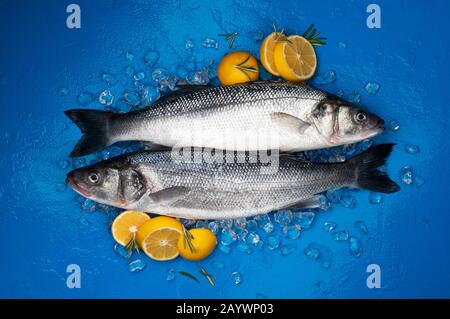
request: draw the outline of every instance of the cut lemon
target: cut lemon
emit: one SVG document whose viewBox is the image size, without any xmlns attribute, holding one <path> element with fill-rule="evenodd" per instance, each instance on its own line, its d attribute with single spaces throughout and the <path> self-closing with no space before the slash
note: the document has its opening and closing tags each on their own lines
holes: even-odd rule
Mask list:
<svg viewBox="0 0 450 319">
<path fill-rule="evenodd" d="M 139 227 L 136 239 L 141 249 L 146 255 L 155 260 L 162 261 L 170 260 L 176 258 L 179 254 L 177 247 L 178 238 L 183 233 L 183 225 L 176 219 L 164 216 L 160 216 L 149 220 Z"/>
<path fill-rule="evenodd" d="M 112 224 L 111 229 L 114 240 L 118 243 L 123 246 L 127 246 L 130 242 L 135 237 L 139 227 L 144 223 L 150 219 L 150 218 L 146 213 L 138 211 L 125 211 L 117 216 Z"/>
<path fill-rule="evenodd" d="M 292 35 L 287 38 L 288 41 L 276 43 L 274 54 L 274 60 L 276 69 L 283 78 L 288 81 L 297 82 L 308 80 L 314 75 L 317 65 L 317 58 L 312 44 L 307 40 L 301 36 L 297 35 Z"/>
<path fill-rule="evenodd" d="M 213 252 L 215 247 L 217 243 L 217 239 L 213 232 L 206 228 L 198 228 L 194 229 L 190 229 L 189 232 L 191 236 L 188 240 L 185 235 L 179 237 L 177 245 L 180 255 L 184 258 L 188 260 L 197 261 L 201 260 L 209 256 Z"/>
<path fill-rule="evenodd" d="M 249 82 L 257 80 L 259 75 L 259 69 L 257 61 L 250 53 L 243 51 L 236 51 L 228 54 L 222 59 L 219 65 L 217 70 L 218 78 L 222 85 L 230 85 Z"/>
<path fill-rule="evenodd" d="M 276 76 L 281 76 L 276 69 L 274 58 L 275 47 L 278 43 L 286 41 L 287 36 L 280 32 L 273 32 L 267 36 L 263 41 L 261 45 L 260 52 L 260 60 L 265 69 L 270 73 Z"/>
</svg>

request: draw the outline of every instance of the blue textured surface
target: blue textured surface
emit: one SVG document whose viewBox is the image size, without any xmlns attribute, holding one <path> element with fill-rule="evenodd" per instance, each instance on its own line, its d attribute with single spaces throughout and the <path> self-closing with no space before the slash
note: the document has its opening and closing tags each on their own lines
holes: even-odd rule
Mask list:
<svg viewBox="0 0 450 319">
<path fill-rule="evenodd" d="M 254 297 L 259 293 L 269 297 L 365 297 L 450 297 L 449 214 L 448 202 L 449 176 L 448 108 L 449 40 L 445 33 L 450 27 L 448 16 L 450 6 L 447 1 L 377 1 L 382 7 L 382 29 L 376 30 L 366 28 L 366 1 L 222 1 L 214 5 L 209 1 L 77 1 L 82 10 L 82 29 L 70 30 L 65 27 L 67 1 L 35 1 L 0 1 L 0 102 L 1 108 L 0 129 L 0 241 L 3 249 L 0 264 L 0 297 L 158 297 L 192 298 L 197 297 Z M 122 52 L 129 51 L 135 55 L 134 67 L 150 76 L 150 70 L 142 62 L 144 54 L 152 48 L 160 52 L 159 66 L 175 72 L 177 64 L 185 62 L 189 55 L 185 48 L 185 40 L 192 39 L 196 46 L 194 54 L 217 60 L 229 49 L 218 33 L 240 31 L 234 47 L 258 54 L 259 43 L 254 42 L 252 31 L 270 32 L 273 20 L 289 33 L 302 32 L 312 21 L 328 39 L 328 45 L 317 49 L 320 73 L 335 69 L 337 77 L 335 83 L 322 87 L 335 93 L 340 88 L 348 96 L 355 90 L 361 93 L 362 104 L 387 120 L 394 119 L 400 123 L 400 131 L 383 134 L 376 142 L 389 141 L 399 143 L 388 164 L 389 174 L 400 183 L 399 170 L 408 164 L 427 182 L 420 188 L 404 185 L 399 193 L 383 197 L 381 205 L 369 205 L 367 191 L 353 192 L 358 204 L 352 209 L 337 207 L 318 215 L 311 229 L 304 230 L 299 240 L 281 240 L 298 246 L 293 254 L 282 257 L 279 249 L 273 252 L 259 251 L 249 255 L 238 252 L 234 246 L 229 256 L 217 250 L 210 258 L 198 264 L 178 259 L 169 263 L 157 263 L 145 258 L 147 267 L 139 273 L 129 273 L 126 260 L 114 253 L 109 227 L 114 214 L 82 211 L 77 196 L 69 189 L 58 193 L 57 184 L 63 182 L 68 169 L 59 167 L 79 137 L 79 130 L 63 115 L 63 110 L 77 106 L 77 96 L 82 90 L 97 94 L 106 87 L 100 76 L 105 70 L 122 78 L 127 64 Z M 336 221 L 339 230 L 346 229 L 361 240 L 365 251 L 359 259 L 349 254 L 348 243 L 335 242 L 322 228 L 323 221 Z M 179 275 L 171 283 L 165 280 L 168 268 L 197 273 L 200 264 L 217 275 L 217 287 L 210 287 L 205 280 L 199 285 Z M 329 270 L 303 255 L 303 249 L 313 242 L 329 248 L 333 255 Z M 67 289 L 66 284 L 66 266 L 72 263 L 80 264 L 82 274 L 82 289 Z M 382 270 L 382 289 L 366 288 L 366 265 L 378 263 Z M 380 82 L 381 88 L 376 96 L 369 95 L 363 90 L 368 81 Z M 203 49 L 200 43 L 206 36 L 220 41 L 219 49 Z M 357 220 L 365 221 L 369 232 L 366 236 L 359 234 L 352 224 Z M 420 153 L 411 156 L 403 150 L 406 142 L 420 145 Z M 242 273 L 242 283 L 234 286 L 231 277 L 233 270 Z M 217 260 L 223 261 L 226 267 L 217 271 L 210 265 Z M 119 84 L 113 89 L 116 95 L 122 94 L 127 84 Z M 61 86 L 69 89 L 67 96 L 57 94 Z M 340 40 L 348 44 L 345 49 L 337 47 Z M 101 108 L 97 101 L 88 106 Z"/>
</svg>

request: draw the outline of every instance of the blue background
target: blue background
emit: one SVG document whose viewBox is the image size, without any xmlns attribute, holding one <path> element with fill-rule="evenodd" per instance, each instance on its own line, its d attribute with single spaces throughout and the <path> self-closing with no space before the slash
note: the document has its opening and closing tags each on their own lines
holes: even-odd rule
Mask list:
<svg viewBox="0 0 450 319">
<path fill-rule="evenodd" d="M 382 10 L 382 29 L 366 28 L 368 1 L 216 1 L 113 1 L 77 1 L 82 11 L 82 29 L 66 28 L 66 7 L 71 1 L 28 1 L 0 1 L 0 150 L 0 239 L 2 250 L 0 261 L 0 297 L 62 298 L 97 297 L 179 298 L 254 297 L 259 293 L 271 298 L 296 297 L 353 298 L 394 297 L 450 297 L 450 277 L 449 238 L 450 214 L 448 206 L 449 172 L 448 99 L 449 5 L 449 1 L 377 1 Z M 399 169 L 408 164 L 427 182 L 420 188 L 401 184 L 402 191 L 385 197 L 380 205 L 369 205 L 367 191 L 353 192 L 358 204 L 352 209 L 337 207 L 318 215 L 311 229 L 304 230 L 298 240 L 282 239 L 299 247 L 292 255 L 282 257 L 279 251 L 255 251 L 251 256 L 233 250 L 229 256 L 217 250 L 209 259 L 197 264 L 180 259 L 167 263 L 156 263 L 142 256 L 148 266 L 139 273 L 128 273 L 126 260 L 115 254 L 109 225 L 115 214 L 111 212 L 85 212 L 80 206 L 80 198 L 69 189 L 57 191 L 70 168 L 60 168 L 79 136 L 79 130 L 62 114 L 65 109 L 77 107 L 77 95 L 85 90 L 96 94 L 107 87 L 101 80 L 101 72 L 109 72 L 123 79 L 125 67 L 130 64 L 150 77 L 151 69 L 144 65 L 143 56 L 150 48 L 160 52 L 158 65 L 174 73 L 191 55 L 185 48 L 185 41 L 190 38 L 195 44 L 194 54 L 200 62 L 212 58 L 217 62 L 229 49 L 219 33 L 240 31 L 233 49 L 245 49 L 258 56 L 259 43 L 254 40 L 254 31 L 271 32 L 273 21 L 289 33 L 301 33 L 313 22 L 328 39 L 328 44 L 317 49 L 319 65 L 318 74 L 335 69 L 337 77 L 335 82 L 322 88 L 334 92 L 341 88 L 347 96 L 355 90 L 362 94 L 362 104 L 387 120 L 396 119 L 401 125 L 399 132 L 387 132 L 375 142 L 392 141 L 398 144 L 388 163 L 388 173 L 400 184 Z M 326 220 L 336 221 L 340 227 L 359 237 L 365 248 L 360 258 L 350 255 L 347 244 L 333 241 L 330 235 L 321 229 Z M 216 275 L 217 287 L 211 287 L 204 279 L 200 285 L 178 275 L 171 283 L 164 279 L 168 268 L 197 273 L 200 264 Z M 333 253 L 332 266 L 327 270 L 303 255 L 303 249 L 312 241 L 328 247 Z M 67 289 L 66 284 L 66 266 L 72 263 L 80 264 L 82 274 L 82 289 Z M 366 266 L 372 263 L 380 264 L 382 272 L 382 289 L 366 288 Z M 368 81 L 380 82 L 381 88 L 377 96 L 368 95 L 363 88 Z M 357 220 L 363 220 L 370 230 L 367 236 L 358 235 L 352 223 Z M 200 43 L 206 36 L 220 41 L 219 49 L 204 49 Z M 420 146 L 420 153 L 412 156 L 403 150 L 407 141 Z M 234 285 L 229 275 L 238 270 L 244 279 L 240 285 Z M 219 270 L 212 268 L 211 263 L 216 260 L 224 261 L 226 267 Z M 119 96 L 128 84 L 120 83 L 113 90 Z M 132 63 L 125 59 L 123 51 L 133 52 L 135 59 Z M 348 44 L 346 49 L 338 48 L 339 40 Z M 95 100 L 89 107 L 102 107 Z M 61 88 L 68 88 L 67 95 L 61 94 Z"/>
</svg>

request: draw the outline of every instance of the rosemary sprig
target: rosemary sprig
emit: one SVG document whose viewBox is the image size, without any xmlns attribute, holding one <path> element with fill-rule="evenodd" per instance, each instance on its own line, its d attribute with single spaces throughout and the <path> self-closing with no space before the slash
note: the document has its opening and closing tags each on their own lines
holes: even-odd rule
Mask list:
<svg viewBox="0 0 450 319">
<path fill-rule="evenodd" d="M 184 247 L 186 250 L 186 244 L 191 252 L 191 253 L 195 253 L 196 251 L 196 250 L 192 242 L 192 241 L 194 238 L 190 231 L 183 227 L 184 231 L 184 240 L 183 245 L 184 243 Z"/>
<path fill-rule="evenodd" d="M 285 42 L 292 43 L 291 41 L 287 39 L 287 37 L 284 33 L 284 27 L 281 31 L 277 31 L 277 27 L 276 27 L 275 23 L 272 23 L 275 34 L 276 34 L 275 41 L 280 42 Z"/>
<path fill-rule="evenodd" d="M 225 37 L 225 39 L 226 41 L 227 39 L 229 48 L 233 48 L 232 47 L 235 41 L 236 37 L 238 34 L 238 32 L 232 32 L 234 33 L 220 34 L 217 36 Z"/>
<path fill-rule="evenodd" d="M 234 66 L 238 69 L 249 79 L 250 82 L 252 80 L 248 73 L 246 72 L 251 72 L 256 73 L 258 72 L 255 68 L 243 65 L 250 59 L 250 55 L 248 55 L 246 59 L 240 63 Z"/>
<path fill-rule="evenodd" d="M 211 275 L 202 267 L 200 269 L 200 273 L 205 276 L 209 283 L 213 286 L 215 286 L 214 280 L 213 280 Z"/>
<path fill-rule="evenodd" d="M 328 39 L 323 37 L 318 37 L 320 33 L 314 28 L 314 24 L 311 24 L 304 33 L 303 36 L 306 39 L 313 45 L 319 46 L 326 45 L 325 39 L 326 40 Z"/>
<path fill-rule="evenodd" d="M 131 251 L 136 250 L 136 251 L 139 255 L 140 251 L 139 246 L 136 241 L 136 234 L 134 231 L 132 234 L 132 237 L 128 243 L 126 244 L 125 248 L 129 251 Z"/>
<path fill-rule="evenodd" d="M 180 274 L 189 278 L 193 280 L 198 283 L 200 283 L 200 281 L 193 275 L 187 272 L 183 271 L 179 271 L 179 275 Z"/>
</svg>

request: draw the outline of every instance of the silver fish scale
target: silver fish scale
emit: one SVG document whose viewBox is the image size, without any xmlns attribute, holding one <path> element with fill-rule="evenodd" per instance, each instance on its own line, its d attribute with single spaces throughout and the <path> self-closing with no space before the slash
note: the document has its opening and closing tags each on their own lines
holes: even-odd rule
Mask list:
<svg viewBox="0 0 450 319">
<path fill-rule="evenodd" d="M 177 116 L 183 114 L 190 113 L 203 112 L 208 109 L 212 109 L 218 106 L 231 105 L 240 105 L 252 102 L 266 100 L 281 100 L 286 98 L 297 99 L 314 100 L 318 101 L 326 97 L 326 93 L 314 89 L 304 84 L 292 84 L 284 82 L 256 82 L 251 84 L 230 86 L 213 87 L 207 88 L 182 95 L 176 98 L 170 98 L 155 104 L 154 106 L 138 112 L 135 116 L 154 119 L 159 116 Z"/>
<path fill-rule="evenodd" d="M 316 194 L 328 189 L 352 185 L 354 181 L 354 168 L 347 163 L 327 164 L 316 164 L 281 155 L 278 170 L 272 174 L 261 174 L 261 168 L 267 167 L 267 164 L 259 163 L 221 163 L 215 164 L 205 163 L 173 162 L 169 152 L 144 152 L 127 157 L 129 162 L 147 178 L 147 183 L 157 187 L 154 191 L 180 186 L 191 189 L 187 195 L 171 203 L 169 208 L 192 209 L 210 211 L 241 211 L 256 212 L 267 207 L 280 208 L 287 204 L 311 197 Z M 217 218 L 226 218 L 224 215 Z"/>
</svg>

